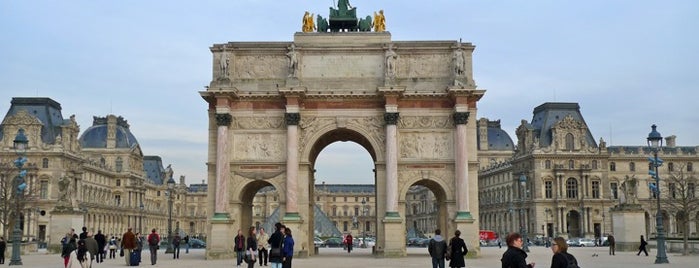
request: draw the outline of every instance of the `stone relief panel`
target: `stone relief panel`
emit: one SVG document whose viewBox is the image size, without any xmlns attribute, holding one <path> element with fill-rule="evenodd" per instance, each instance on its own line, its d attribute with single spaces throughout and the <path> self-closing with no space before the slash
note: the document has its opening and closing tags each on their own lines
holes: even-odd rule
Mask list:
<svg viewBox="0 0 699 268">
<path fill-rule="evenodd" d="M 451 76 L 452 72 L 451 54 L 447 55 L 401 55 L 397 62 L 398 77 L 444 77 Z"/>
<path fill-rule="evenodd" d="M 239 134 L 233 136 L 233 160 L 254 160 L 277 161 L 283 161 L 286 157 L 285 153 L 286 139 L 285 134 Z"/>
<path fill-rule="evenodd" d="M 453 137 L 452 133 L 437 133 L 431 132 L 427 133 L 419 132 L 413 133 L 400 133 L 399 138 L 399 149 L 401 158 L 414 159 L 449 159 L 453 158 Z"/>
<path fill-rule="evenodd" d="M 399 169 L 398 178 L 398 184 L 405 188 L 401 189 L 401 193 L 405 193 L 411 187 L 414 182 L 421 180 L 432 180 L 444 185 L 453 185 L 453 182 L 449 181 L 448 178 L 453 178 L 453 173 L 449 171 L 442 169 Z M 445 192 L 450 192 L 446 189 L 441 189 Z"/>
<path fill-rule="evenodd" d="M 300 130 L 300 134 L 299 153 L 305 148 L 309 146 L 308 143 L 311 136 L 318 132 L 318 130 L 326 128 L 328 125 L 335 124 L 335 118 L 324 118 L 312 116 L 310 117 L 306 116 L 302 116 L 298 125 Z"/>
<path fill-rule="evenodd" d="M 347 121 L 349 125 L 356 127 L 354 128 L 363 129 L 367 133 L 371 136 L 366 138 L 376 141 L 378 144 L 383 145 L 385 144 L 385 126 L 383 116 L 377 116 L 373 117 L 352 118 Z M 375 148 L 375 150 L 383 150 L 383 148 Z"/>
<path fill-rule="evenodd" d="M 284 116 L 278 117 L 234 117 L 232 121 L 231 128 L 234 129 L 280 129 L 284 128 Z"/>
<path fill-rule="evenodd" d="M 383 77 L 383 71 L 381 67 L 383 59 L 382 55 L 304 55 L 302 67 L 302 76 L 306 78 L 334 78 L 357 77 Z"/>
<path fill-rule="evenodd" d="M 424 129 L 447 128 L 451 129 L 454 128 L 453 120 L 451 116 L 401 116 L 397 126 L 401 129 Z"/>
<path fill-rule="evenodd" d="M 286 57 L 265 55 L 239 55 L 235 57 L 233 70 L 235 78 L 249 79 L 250 78 L 268 78 L 287 77 L 287 65 L 288 65 Z"/>
</svg>

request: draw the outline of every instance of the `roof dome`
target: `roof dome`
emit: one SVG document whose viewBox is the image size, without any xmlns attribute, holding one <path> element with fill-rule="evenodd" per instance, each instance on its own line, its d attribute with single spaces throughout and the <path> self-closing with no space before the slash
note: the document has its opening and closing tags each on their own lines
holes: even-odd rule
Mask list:
<svg viewBox="0 0 699 268">
<path fill-rule="evenodd" d="M 134 135 L 130 132 L 128 122 L 121 117 L 117 117 L 113 115 L 110 115 L 106 117 L 94 117 L 93 125 L 83 132 L 79 139 L 80 145 L 84 148 L 107 148 L 107 142 L 109 137 L 112 137 L 115 141 L 115 148 L 132 148 L 137 147 L 138 143 Z M 109 131 L 113 128 L 113 132 Z"/>
</svg>

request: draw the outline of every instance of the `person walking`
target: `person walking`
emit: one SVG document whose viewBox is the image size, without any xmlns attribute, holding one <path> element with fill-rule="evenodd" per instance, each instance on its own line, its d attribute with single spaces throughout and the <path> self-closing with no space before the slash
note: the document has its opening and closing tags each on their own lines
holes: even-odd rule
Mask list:
<svg viewBox="0 0 699 268">
<path fill-rule="evenodd" d="M 573 264 L 578 265 L 577 259 L 571 254 L 567 252 L 568 247 L 567 243 L 565 239 L 561 237 L 555 237 L 551 245 L 551 249 L 553 253 L 552 260 L 551 268 L 565 268 L 572 267 L 568 264 Z"/>
<path fill-rule="evenodd" d="M 131 255 L 133 251 L 137 248 L 137 243 L 135 234 L 132 231 L 132 227 L 127 228 L 127 232 L 123 234 L 121 243 L 121 247 L 124 252 L 125 262 L 127 266 L 131 266 Z"/>
<path fill-rule="evenodd" d="M 256 263 L 256 257 L 258 242 L 256 236 L 256 231 L 255 226 L 251 226 L 249 229 L 248 236 L 246 243 L 246 250 L 245 254 L 246 254 L 245 258 L 247 263 L 248 263 L 248 268 L 253 268 L 255 263 Z"/>
<path fill-rule="evenodd" d="M 235 243 L 234 247 L 236 254 L 237 262 L 237 266 L 240 266 L 243 261 L 245 248 L 245 238 L 242 231 L 239 228 L 237 236 L 234 239 L 234 243 Z"/>
<path fill-rule="evenodd" d="M 435 232 L 435 236 L 429 241 L 428 248 L 429 255 L 431 256 L 432 268 L 445 268 L 445 254 L 447 250 L 447 244 L 441 235 L 441 230 L 436 228 Z"/>
<path fill-rule="evenodd" d="M 282 251 L 284 239 L 284 227 L 281 223 L 277 222 L 275 225 L 275 231 L 268 240 L 268 244 L 270 245 L 269 260 L 271 264 L 271 268 L 282 268 L 283 257 L 282 256 Z"/>
<path fill-rule="evenodd" d="M 645 240 L 643 235 L 640 236 L 640 240 L 639 253 L 638 251 L 637 256 L 639 256 L 641 252 L 644 252 L 646 257 L 647 255 L 648 257 L 647 246 L 647 242 Z"/>
<path fill-rule="evenodd" d="M 503 254 L 501 260 L 502 268 L 516 267 L 518 268 L 523 267 L 534 268 L 535 264 L 534 262 L 527 264 L 526 261 L 527 254 L 523 249 L 522 251 L 523 243 L 522 236 L 518 233 L 510 233 L 506 238 L 506 243 L 508 248 Z"/>
<path fill-rule="evenodd" d="M 76 242 L 75 238 L 71 235 L 67 233 L 66 238 L 67 238 L 66 243 L 65 242 L 62 246 L 61 258 L 62 256 L 64 259 L 64 267 L 67 267 L 70 257 L 71 253 L 76 250 Z"/>
<path fill-rule="evenodd" d="M 609 246 L 609 255 L 615 255 L 615 239 L 613 235 L 611 234 L 609 234 L 607 238 L 607 239 Z"/>
<path fill-rule="evenodd" d="M 4 241 L 4 237 L 0 237 L 0 264 L 4 264 L 5 258 L 6 245 L 7 246 L 5 239 Z"/>
<path fill-rule="evenodd" d="M 113 235 L 108 242 L 109 255 L 109 259 L 114 259 L 116 255 L 117 243 L 116 239 Z"/>
<path fill-rule="evenodd" d="M 95 259 L 97 254 L 98 254 L 99 248 L 98 242 L 94 239 L 91 232 L 87 232 L 86 237 L 84 240 L 86 248 L 87 248 L 89 253 L 90 253 L 91 261 Z"/>
<path fill-rule="evenodd" d="M 107 244 L 106 237 L 104 234 L 102 234 L 101 230 L 98 230 L 98 233 L 94 235 L 94 238 L 98 245 L 98 251 L 95 257 L 97 263 L 100 263 L 104 261 L 105 255 L 105 248 Z"/>
<path fill-rule="evenodd" d="M 260 266 L 267 266 L 268 260 L 268 250 L 269 246 L 268 246 L 267 242 L 269 238 L 264 229 L 264 228 L 261 227 L 257 236 L 258 248 L 258 257 Z"/>
<path fill-rule="evenodd" d="M 86 246 L 85 240 L 81 239 L 77 243 L 77 249 L 74 250 L 69 254 L 68 261 L 66 264 L 66 268 L 90 268 L 92 263 L 91 262 L 92 257 Z M 86 236 L 87 238 L 87 233 Z"/>
<path fill-rule="evenodd" d="M 294 247 L 294 242 L 291 229 L 285 226 L 284 230 L 284 234 L 285 234 L 282 251 L 282 268 L 291 268 L 292 266 L 292 262 Z"/>
<path fill-rule="evenodd" d="M 151 265 L 155 265 L 157 261 L 157 252 L 159 248 L 160 238 L 160 237 L 157 233 L 155 228 L 153 228 L 147 239 L 149 247 Z"/>
<path fill-rule="evenodd" d="M 451 238 L 448 246 L 450 251 L 451 259 L 449 263 L 449 267 L 465 267 L 465 261 L 464 257 L 468 252 L 465 242 L 460 237 L 461 232 L 459 230 L 455 230 L 454 237 Z"/>
<path fill-rule="evenodd" d="M 179 259 L 180 251 L 181 236 L 180 236 L 178 232 L 176 232 L 172 242 L 173 242 L 173 259 Z"/>
<path fill-rule="evenodd" d="M 347 247 L 347 251 L 349 254 L 352 250 L 353 244 L 353 238 L 351 234 L 352 233 L 348 233 L 345 238 L 344 241 Z"/>
<path fill-rule="evenodd" d="M 87 227 L 83 226 L 82 229 L 82 231 L 79 236 L 79 239 L 83 239 L 83 240 L 88 236 Z"/>
</svg>

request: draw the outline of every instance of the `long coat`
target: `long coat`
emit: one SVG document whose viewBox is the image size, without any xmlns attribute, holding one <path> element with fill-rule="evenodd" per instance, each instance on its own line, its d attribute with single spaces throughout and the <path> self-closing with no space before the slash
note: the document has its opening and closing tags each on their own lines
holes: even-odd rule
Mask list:
<svg viewBox="0 0 699 268">
<path fill-rule="evenodd" d="M 449 267 L 466 267 L 465 263 L 464 256 L 469 252 L 465 244 L 464 240 L 458 237 L 453 237 L 450 241 L 449 248 L 451 251 L 451 259 L 449 263 Z"/>
<path fill-rule="evenodd" d="M 282 257 L 281 255 L 277 257 L 276 256 L 272 256 L 271 253 L 272 249 L 279 248 L 281 249 L 283 247 L 284 235 L 279 231 L 275 231 L 270 237 L 268 241 L 270 248 L 269 262 L 274 263 L 282 263 Z"/>
</svg>

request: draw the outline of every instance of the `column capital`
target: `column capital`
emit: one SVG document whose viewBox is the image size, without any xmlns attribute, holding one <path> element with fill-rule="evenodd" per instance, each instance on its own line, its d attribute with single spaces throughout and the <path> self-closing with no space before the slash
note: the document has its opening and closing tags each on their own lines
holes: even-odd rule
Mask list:
<svg viewBox="0 0 699 268">
<path fill-rule="evenodd" d="M 216 122 L 218 126 L 228 126 L 230 125 L 232 121 L 232 117 L 230 114 L 226 113 L 217 113 L 215 116 Z"/>
<path fill-rule="evenodd" d="M 298 113 L 285 113 L 285 122 L 287 126 L 290 125 L 298 125 L 300 121 L 300 114 Z"/>
<path fill-rule="evenodd" d="M 395 112 L 397 113 L 385 113 L 384 115 L 384 119 L 387 125 L 396 125 L 399 118 L 399 113 Z"/>
<path fill-rule="evenodd" d="M 453 119 L 455 124 L 457 125 L 462 124 L 467 124 L 470 113 L 471 112 L 455 112 L 453 115 Z"/>
</svg>

